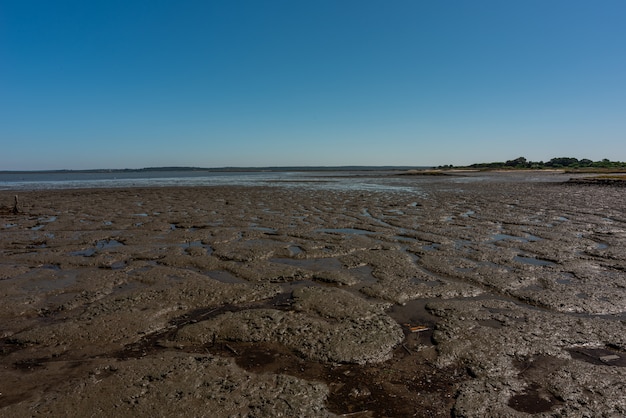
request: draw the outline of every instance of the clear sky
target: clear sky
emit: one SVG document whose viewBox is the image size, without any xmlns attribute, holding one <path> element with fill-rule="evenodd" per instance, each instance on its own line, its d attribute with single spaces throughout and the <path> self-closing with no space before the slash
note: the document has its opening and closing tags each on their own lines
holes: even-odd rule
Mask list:
<svg viewBox="0 0 626 418">
<path fill-rule="evenodd" d="M 163 166 L 417 165 L 467 164 L 525 157 L 534 161 L 569 157 L 626 161 L 626 0 L 379 0 L 226 0 L 222 1 L 106 0 L 0 0 L 0 169 L 127 168 Z"/>
</svg>

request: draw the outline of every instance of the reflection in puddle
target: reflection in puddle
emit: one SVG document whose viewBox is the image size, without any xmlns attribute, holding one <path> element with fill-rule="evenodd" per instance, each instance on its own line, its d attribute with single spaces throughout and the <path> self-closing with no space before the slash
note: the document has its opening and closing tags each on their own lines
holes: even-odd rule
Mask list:
<svg viewBox="0 0 626 418">
<path fill-rule="evenodd" d="M 304 253 L 303 252 L 302 248 L 296 245 L 292 245 L 288 247 L 288 251 L 289 250 L 291 256 L 296 256 L 302 253 Z"/>
<path fill-rule="evenodd" d="M 511 397 L 508 403 L 510 407 L 518 411 L 530 414 L 544 413 L 550 411 L 562 402 L 546 389 L 544 389 L 536 383 L 532 383 L 527 387 L 523 393 Z"/>
<path fill-rule="evenodd" d="M 117 261 L 113 263 L 109 266 L 110 269 L 115 270 L 119 270 L 125 268 L 127 264 L 126 265 L 126 261 L 122 261 Z"/>
<path fill-rule="evenodd" d="M 95 255 L 96 251 L 94 248 L 89 248 L 89 249 L 78 251 L 68 253 L 72 256 L 76 256 L 91 257 Z"/>
<path fill-rule="evenodd" d="M 114 239 L 109 239 L 111 240 L 101 240 L 96 243 L 96 249 L 100 250 L 104 250 L 114 248 L 125 245 L 123 243 L 118 241 Z"/>
<path fill-rule="evenodd" d="M 626 367 L 626 353 L 610 348 L 599 348 L 577 347 L 566 349 L 574 359 L 584 361 L 593 364 L 598 365 L 622 367 Z"/>
<path fill-rule="evenodd" d="M 426 306 L 431 299 L 417 299 L 415 300 L 411 300 L 402 305 L 394 305 L 391 309 L 387 311 L 388 315 L 400 324 L 409 324 L 412 326 L 425 326 L 429 328 L 429 330 L 419 333 L 420 335 L 421 342 L 431 344 L 430 340 L 438 318 L 431 314 L 426 308 Z"/>
</svg>

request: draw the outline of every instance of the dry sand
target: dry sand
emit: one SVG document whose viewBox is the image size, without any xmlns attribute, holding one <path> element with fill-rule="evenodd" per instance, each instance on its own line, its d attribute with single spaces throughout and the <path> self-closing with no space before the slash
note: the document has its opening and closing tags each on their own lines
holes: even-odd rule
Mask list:
<svg viewBox="0 0 626 418">
<path fill-rule="evenodd" d="M 454 182 L 436 177 L 420 184 L 422 192 L 324 190 L 277 187 L 227 187 L 64 190 L 20 192 L 20 213 L 11 213 L 14 193 L 0 191 L 0 367 L 0 417 L 166 416 L 357 416 L 552 416 L 626 416 L 626 202 L 623 188 L 530 181 L 492 173 L 489 182 Z"/>
</svg>

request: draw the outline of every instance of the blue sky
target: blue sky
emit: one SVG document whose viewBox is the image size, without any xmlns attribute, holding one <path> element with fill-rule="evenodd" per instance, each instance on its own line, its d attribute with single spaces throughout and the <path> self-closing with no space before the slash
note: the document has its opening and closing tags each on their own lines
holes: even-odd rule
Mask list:
<svg viewBox="0 0 626 418">
<path fill-rule="evenodd" d="M 0 169 L 133 168 L 156 166 L 416 165 L 467 164 L 524 157 L 536 161 L 562 156 L 626 161 L 626 1 L 559 0 L 377 1 L 364 0 L 268 1 L 179 1 L 145 0 L 70 1 L 0 0 Z"/>
</svg>

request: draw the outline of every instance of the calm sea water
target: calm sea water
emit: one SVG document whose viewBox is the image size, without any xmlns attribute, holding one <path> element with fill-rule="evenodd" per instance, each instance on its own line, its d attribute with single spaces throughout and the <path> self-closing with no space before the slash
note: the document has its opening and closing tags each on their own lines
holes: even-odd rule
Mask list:
<svg viewBox="0 0 626 418">
<path fill-rule="evenodd" d="M 301 171 L 260 171 L 238 172 L 215 172 L 198 170 L 200 171 L 140 171 L 118 172 L 56 172 L 0 173 L 0 190 L 36 190 L 59 189 L 151 187 L 194 186 L 265 186 L 339 190 L 360 190 L 421 193 L 424 185 L 438 182 L 459 184 L 475 182 L 514 182 L 525 181 L 537 182 L 566 181 L 570 176 L 550 172 L 532 173 L 521 172 L 501 173 L 467 172 L 453 176 L 398 176 L 399 171 L 381 170 L 359 171 L 355 170 Z"/>
<path fill-rule="evenodd" d="M 416 191 L 416 187 L 396 177 L 389 171 L 279 171 L 228 172 L 190 171 L 157 171 L 151 172 L 139 171 L 137 172 L 64 172 L 46 173 L 42 172 L 20 173 L 0 173 L 0 190 L 36 190 L 59 189 L 94 188 L 162 187 L 185 186 L 260 186 L 317 188 L 330 189 L 377 190 Z"/>
</svg>

